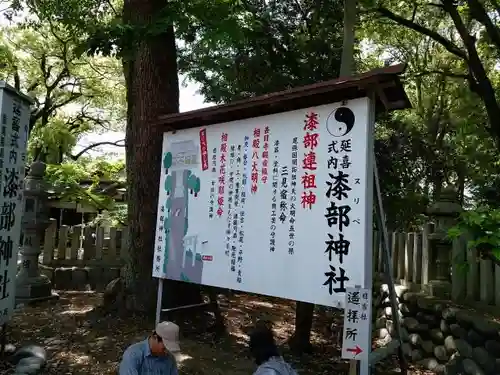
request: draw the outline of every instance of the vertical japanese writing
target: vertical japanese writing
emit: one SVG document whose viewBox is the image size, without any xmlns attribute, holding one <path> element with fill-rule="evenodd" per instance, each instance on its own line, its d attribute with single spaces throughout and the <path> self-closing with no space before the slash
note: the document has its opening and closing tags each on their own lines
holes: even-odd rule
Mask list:
<svg viewBox="0 0 500 375">
<path fill-rule="evenodd" d="M 371 294 L 369 289 L 348 288 L 346 291 L 346 301 L 344 321 L 343 350 L 348 356 L 357 355 L 367 349 L 366 344 L 370 345 L 370 331 L 369 320 L 371 316 Z"/>
<path fill-rule="evenodd" d="M 244 148 L 243 163 L 242 184 L 241 198 L 241 202 L 242 206 L 245 203 L 246 199 L 246 195 L 248 183 L 248 168 L 249 162 L 248 158 L 249 150 L 249 137 L 245 135 L 244 142 Z"/>
<path fill-rule="evenodd" d="M 295 247 L 295 220 L 296 216 L 297 184 L 298 160 L 298 138 L 294 137 L 292 141 L 292 156 L 291 179 L 290 203 L 289 220 L 289 232 L 288 253 L 293 256 Z"/>
<path fill-rule="evenodd" d="M 355 326 L 358 324 L 360 317 L 360 310 L 359 312 L 360 304 L 360 291 L 353 291 L 348 293 L 347 298 L 347 305 L 345 309 L 345 320 L 347 324 L 345 329 L 346 333 L 345 337 L 346 341 L 350 341 L 355 342 L 358 334 L 358 328 Z"/>
<path fill-rule="evenodd" d="M 238 251 L 236 260 L 237 268 L 237 274 L 236 281 L 241 284 L 242 278 L 243 242 L 239 241 L 238 234 L 239 215 L 242 211 L 240 206 L 241 180 L 241 152 L 242 148 L 240 144 L 237 147 L 236 161 L 235 184 L 234 206 L 233 227 L 233 242 Z"/>
<path fill-rule="evenodd" d="M 316 154 L 315 150 L 319 145 L 319 138 L 318 127 L 319 123 L 318 114 L 312 111 L 307 113 L 305 117 L 303 130 L 305 131 L 303 138 L 303 144 L 305 152 L 302 162 L 302 168 L 304 172 L 301 178 L 301 181 L 304 189 L 301 198 L 301 204 L 304 209 L 311 209 L 316 202 L 317 198 L 316 191 L 315 192 L 316 186 L 315 182 L 317 166 Z"/>
<path fill-rule="evenodd" d="M 258 164 L 260 144 L 260 138 L 261 132 L 260 128 L 255 128 L 253 132 L 252 149 L 253 149 L 252 158 L 251 182 L 251 191 L 253 194 L 257 192 L 259 177 L 258 168 Z"/>
<path fill-rule="evenodd" d="M 162 256 L 164 249 L 164 237 L 163 239 L 164 228 L 167 213 L 165 213 L 165 206 L 161 204 L 160 211 L 160 215 L 158 219 L 159 221 L 159 225 L 157 233 L 158 233 L 156 250 L 155 255 L 155 264 L 156 272 L 160 272 L 161 268 Z"/>
<path fill-rule="evenodd" d="M 214 210 L 217 182 L 216 184 L 217 174 L 217 149 L 215 146 L 212 151 L 211 170 L 211 174 L 212 174 L 210 191 L 209 212 L 209 219 L 213 219 L 214 215 Z"/>
<path fill-rule="evenodd" d="M 231 253 L 231 267 L 230 265 L 231 272 L 236 272 L 236 241 L 233 240 L 233 235 L 232 231 L 233 219 L 236 208 L 234 205 L 233 197 L 234 191 L 234 169 L 236 154 L 235 155 L 236 147 L 233 145 L 230 146 L 229 171 L 229 177 L 227 207 L 227 229 L 226 233 L 227 247 L 231 246 L 230 247 Z"/>
<path fill-rule="evenodd" d="M 268 126 L 267 125 L 264 129 L 263 143 L 262 162 L 261 180 L 263 184 L 266 184 L 268 180 L 268 173 L 269 151 L 269 136 L 270 130 Z"/>
<path fill-rule="evenodd" d="M 5 149 L 7 124 L 8 120 L 7 114 L 2 114 L 1 130 L 0 137 L 0 189 L 3 185 L 3 171 L 4 165 Z"/>
<path fill-rule="evenodd" d="M 20 217 L 18 217 L 20 201 L 22 199 L 21 188 L 24 171 L 20 169 L 21 153 L 20 144 L 25 141 L 25 137 L 21 133 L 21 125 L 22 110 L 21 103 L 14 99 L 11 106 L 12 114 L 10 120 L 4 113 L 2 116 L 2 130 L 0 146 L 2 150 L 2 183 L 1 188 L 3 200 L 0 213 L 0 302 L 6 300 L 10 300 L 10 284 L 13 280 L 14 274 L 11 273 L 12 266 L 15 262 L 15 249 L 18 243 L 19 233 L 15 230 L 20 224 Z"/>
<path fill-rule="evenodd" d="M 282 166 L 281 170 L 281 174 L 280 197 L 280 213 L 279 220 L 283 223 L 287 222 L 288 204 L 288 180 L 289 172 L 287 166 Z"/>
<path fill-rule="evenodd" d="M 208 157 L 208 148 L 206 134 L 206 129 L 202 129 L 199 133 L 200 141 L 201 159 L 202 169 L 203 171 L 208 170 L 209 167 L 208 162 L 209 164 Z"/>
<path fill-rule="evenodd" d="M 248 151 L 249 145 L 249 137 L 245 136 L 244 142 L 243 163 L 243 171 L 242 175 L 240 197 L 241 197 L 240 201 L 239 224 L 239 232 L 238 241 L 239 253 L 243 254 L 243 246 L 245 239 L 244 225 L 245 221 L 245 205 L 246 203 L 247 181 Z M 237 282 L 241 284 L 242 276 L 242 271 L 240 267 L 237 274 Z"/>
<path fill-rule="evenodd" d="M 217 204 L 218 202 L 217 216 L 221 217 L 224 211 L 225 184 L 226 174 L 226 161 L 227 151 L 228 133 L 222 133 L 221 138 L 220 150 L 219 169 L 219 180 L 218 195 L 218 199 Z"/>
<path fill-rule="evenodd" d="M 350 280 L 342 266 L 344 262 L 344 258 L 349 255 L 350 247 L 350 239 L 346 238 L 343 232 L 351 223 L 349 214 L 352 210 L 349 198 L 349 192 L 353 189 L 350 187 L 349 170 L 351 164 L 349 160 L 349 153 L 352 151 L 351 146 L 351 139 L 346 134 L 335 136 L 342 139 L 333 140 L 328 146 L 328 152 L 329 156 L 327 161 L 328 175 L 326 182 L 326 188 L 325 195 L 329 200 L 329 204 L 326 208 L 324 216 L 328 225 L 331 229 L 327 236 L 325 243 L 326 247 L 325 251 L 330 262 L 329 269 L 325 274 L 326 280 L 323 285 L 328 286 L 329 294 L 345 292 L 345 283 Z M 337 114 L 338 111 L 350 110 L 344 107 L 341 107 L 336 110 L 336 119 L 341 119 Z M 332 266 L 332 262 L 338 263 L 338 267 Z M 343 161 L 340 164 L 339 159 Z"/>
<path fill-rule="evenodd" d="M 276 243 L 276 239 L 277 207 L 277 196 L 279 184 L 279 164 L 278 160 L 279 154 L 279 140 L 274 140 L 274 156 L 272 174 L 272 198 L 271 213 L 270 236 L 270 251 L 273 252 L 275 251 Z"/>
</svg>

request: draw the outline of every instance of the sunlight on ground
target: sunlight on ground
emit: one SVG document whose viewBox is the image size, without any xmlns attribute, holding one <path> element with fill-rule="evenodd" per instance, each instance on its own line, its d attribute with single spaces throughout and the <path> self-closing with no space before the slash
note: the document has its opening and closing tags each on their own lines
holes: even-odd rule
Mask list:
<svg viewBox="0 0 500 375">
<path fill-rule="evenodd" d="M 87 355 L 78 354 L 70 352 L 64 351 L 57 353 L 55 356 L 56 359 L 63 359 L 76 365 L 88 365 L 91 361 L 91 357 Z"/>
<path fill-rule="evenodd" d="M 91 306 L 83 308 L 67 310 L 60 313 L 58 314 L 61 315 L 83 315 L 91 311 L 92 309 L 92 307 Z"/>
<path fill-rule="evenodd" d="M 189 359 L 192 359 L 192 357 L 186 354 L 180 353 L 178 354 L 176 354 L 175 357 L 178 364 L 182 365 L 182 362 Z"/>
<path fill-rule="evenodd" d="M 240 331 L 238 332 L 231 332 L 230 335 L 235 338 L 237 343 L 243 345 L 247 345 L 248 339 L 248 335 L 245 334 Z"/>
<path fill-rule="evenodd" d="M 263 301 L 250 301 L 246 303 L 248 306 L 261 307 L 269 308 L 271 309 L 275 307 L 273 303 L 271 303 Z"/>
<path fill-rule="evenodd" d="M 152 319 L 141 317 L 132 317 L 105 319 L 95 322 L 85 315 L 93 308 L 102 303 L 102 295 L 94 292 L 60 292 L 60 300 L 34 306 L 27 306 L 16 312 L 13 319 L 10 339 L 13 344 L 36 343 L 44 345 L 50 358 L 45 375 L 116 375 L 117 368 L 123 352 L 128 345 L 143 339 L 148 326 L 152 324 Z M 290 338 L 294 329 L 294 303 L 255 296 L 235 295 L 227 303 L 227 307 L 222 310 L 229 336 L 217 339 L 211 334 L 204 332 L 189 338 L 185 337 L 181 343 L 183 351 L 176 356 L 183 375 L 249 375 L 255 370 L 255 364 L 248 358 L 248 334 L 259 319 L 266 319 L 273 322 L 273 327 L 280 345 Z M 338 354 L 331 344 L 321 345 L 320 355 L 314 357 L 314 361 L 303 364 L 297 359 L 294 363 L 303 375 L 314 375 L 332 373 L 332 357 Z M 311 340 L 316 343 L 324 342 L 330 338 L 329 328 L 332 317 L 327 319 L 322 315 L 315 320 Z M 344 373 L 344 364 L 334 364 L 333 373 Z"/>
</svg>

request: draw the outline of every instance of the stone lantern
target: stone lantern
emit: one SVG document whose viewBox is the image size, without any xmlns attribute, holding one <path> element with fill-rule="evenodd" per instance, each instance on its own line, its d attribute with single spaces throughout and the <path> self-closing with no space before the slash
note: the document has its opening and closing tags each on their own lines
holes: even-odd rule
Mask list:
<svg viewBox="0 0 500 375">
<path fill-rule="evenodd" d="M 427 211 L 429 215 L 434 222 L 434 233 L 429 235 L 430 254 L 429 265 L 430 263 L 429 282 L 427 286 L 428 292 L 433 296 L 444 298 L 449 298 L 451 290 L 452 242 L 447 235 L 448 230 L 455 225 L 459 216 L 463 209 L 458 202 L 456 188 L 449 186 L 443 190 L 438 201 L 433 204 Z"/>
<path fill-rule="evenodd" d="M 47 188 L 46 184 L 43 180 L 46 168 L 46 164 L 36 161 L 31 164 L 30 170 L 24 181 L 24 189 L 25 207 L 22 222 L 22 231 L 20 251 L 21 267 L 16 277 L 16 303 L 26 303 L 45 300 L 53 298 L 58 296 L 52 294 L 51 281 L 47 276 L 41 274 L 38 263 L 41 252 L 41 244 L 44 233 L 50 223 L 49 219 L 47 203 Z"/>
</svg>

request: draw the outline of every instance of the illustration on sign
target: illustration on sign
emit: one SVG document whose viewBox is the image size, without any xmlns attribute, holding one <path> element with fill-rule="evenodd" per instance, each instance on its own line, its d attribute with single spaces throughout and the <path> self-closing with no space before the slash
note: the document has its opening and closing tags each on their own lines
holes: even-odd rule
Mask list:
<svg viewBox="0 0 500 375">
<path fill-rule="evenodd" d="M 330 306 L 343 305 L 346 287 L 365 284 L 366 270 L 371 262 L 371 188 L 373 171 L 367 157 L 372 139 L 368 97 L 345 102 L 225 123 L 164 133 L 163 156 L 153 276 L 275 296 Z"/>
<path fill-rule="evenodd" d="M 169 275 L 176 280 L 201 283 L 203 267 L 201 256 L 197 251 L 198 235 L 188 235 L 189 221 L 189 197 L 196 198 L 200 190 L 200 180 L 190 171 L 194 166 L 198 166 L 198 150 L 193 140 L 192 141 L 174 142 L 169 147 L 170 151 L 165 153 L 163 164 L 166 176 L 164 180 L 164 191 L 167 197 L 162 203 L 160 220 L 163 224 L 158 240 L 157 251 L 163 254 L 163 273 Z"/>
<path fill-rule="evenodd" d="M 4 86 L 0 86 L 0 205 L 1 209 L 0 218 L 0 324 L 9 321 L 14 311 L 15 299 L 15 283 L 17 268 L 17 258 L 21 234 L 21 222 L 23 211 L 23 183 L 25 171 L 26 150 L 29 116 L 29 107 L 26 100 L 22 100 L 14 90 Z"/>
<path fill-rule="evenodd" d="M 367 360 L 371 349 L 371 289 L 347 288 L 344 315 L 343 344 L 342 345 L 342 358 L 346 359 Z"/>
</svg>

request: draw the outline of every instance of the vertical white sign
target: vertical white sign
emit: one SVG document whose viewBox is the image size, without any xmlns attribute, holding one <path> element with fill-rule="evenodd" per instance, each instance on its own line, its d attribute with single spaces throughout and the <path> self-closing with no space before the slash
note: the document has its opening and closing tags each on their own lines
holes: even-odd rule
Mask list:
<svg viewBox="0 0 500 375">
<path fill-rule="evenodd" d="M 371 289 L 347 287 L 346 294 L 344 317 L 343 339 L 342 348 L 342 359 L 353 359 L 363 361 L 367 361 L 371 350 L 371 324 L 372 294 Z"/>
<path fill-rule="evenodd" d="M 0 324 L 8 322 L 13 315 L 15 304 L 15 280 L 17 269 L 17 257 L 20 244 L 22 214 L 23 216 L 23 182 L 25 173 L 26 147 L 30 115 L 29 100 L 11 87 L 0 81 Z"/>
</svg>

